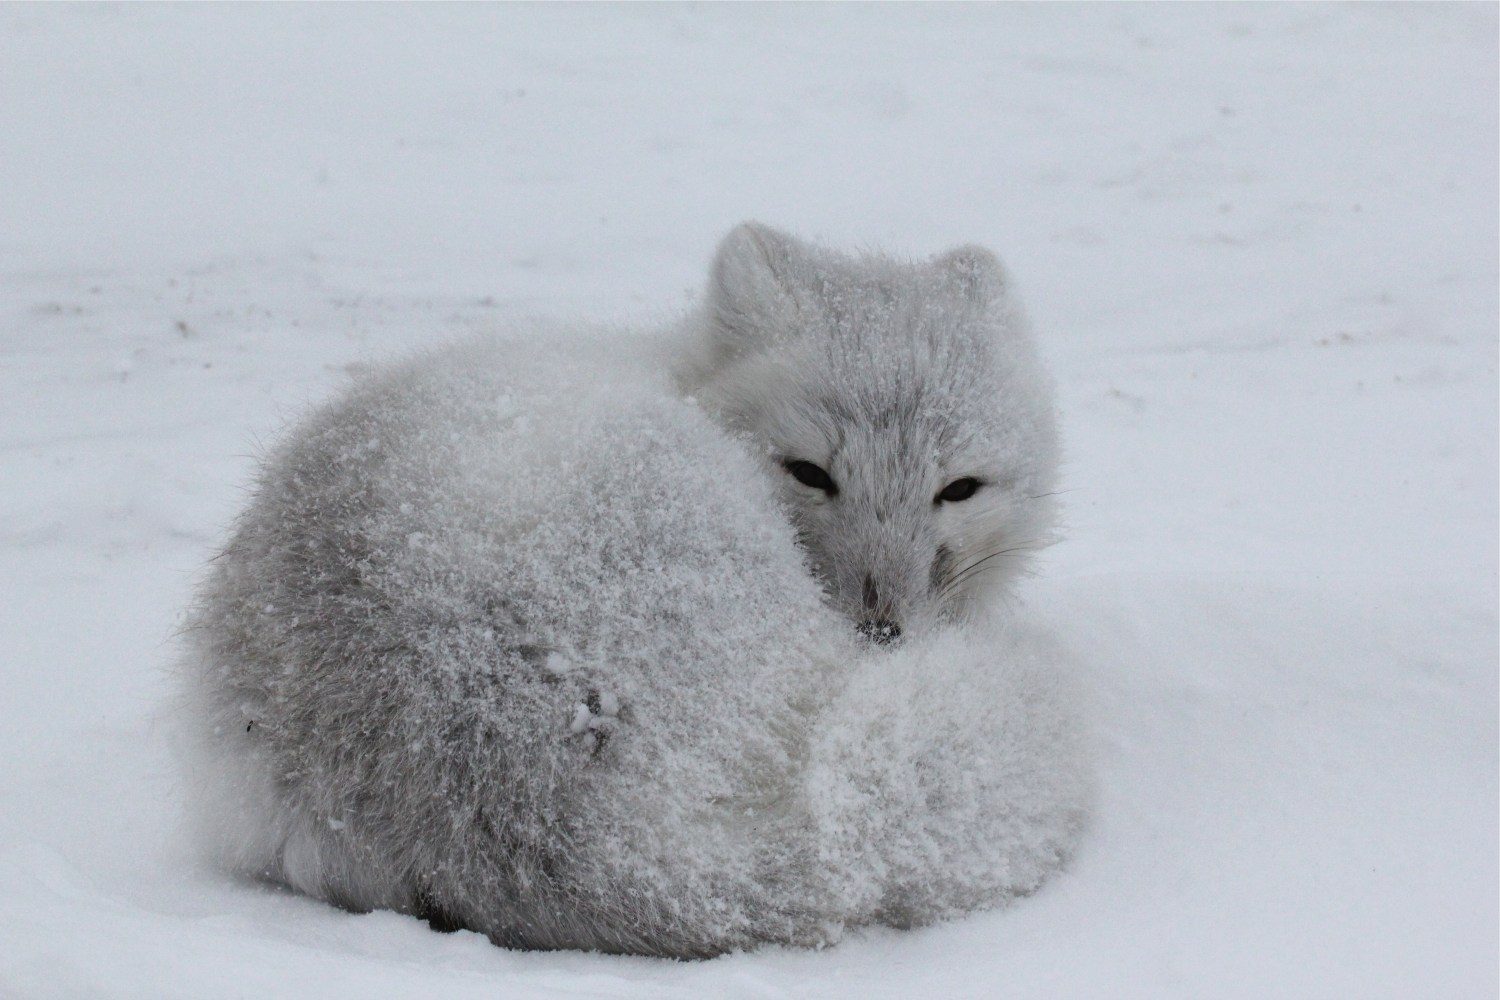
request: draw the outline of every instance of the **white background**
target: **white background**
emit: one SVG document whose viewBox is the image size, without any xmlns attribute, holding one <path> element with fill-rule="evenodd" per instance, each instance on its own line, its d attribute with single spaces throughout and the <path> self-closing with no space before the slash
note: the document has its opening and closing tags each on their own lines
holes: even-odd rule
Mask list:
<svg viewBox="0 0 1500 1000">
<path fill-rule="evenodd" d="M 0 997 L 1185 997 L 1494 997 L 1497 990 L 1497 22 L 1495 6 L 146 7 L 0 6 Z M 1084 661 L 1100 749 L 1101 812 L 1079 860 L 1033 899 L 922 932 L 867 931 L 823 953 L 770 950 L 697 964 L 500 950 L 474 934 L 440 935 L 393 913 L 360 916 L 193 868 L 179 834 L 161 711 L 175 628 L 194 582 L 241 503 L 257 450 L 358 366 L 535 315 L 657 324 L 690 304 L 719 235 L 750 217 L 840 246 L 880 246 L 917 257 L 977 241 L 1006 257 L 1028 302 L 1065 403 L 1069 535 L 1026 586 L 1027 606 L 1069 634 Z"/>
</svg>

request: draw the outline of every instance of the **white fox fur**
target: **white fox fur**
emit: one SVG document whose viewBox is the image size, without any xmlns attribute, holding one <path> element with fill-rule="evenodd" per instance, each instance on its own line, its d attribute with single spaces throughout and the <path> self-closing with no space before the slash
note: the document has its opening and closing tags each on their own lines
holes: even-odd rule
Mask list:
<svg viewBox="0 0 1500 1000">
<path fill-rule="evenodd" d="M 992 551 L 1032 548 L 1048 534 L 1054 445 L 1049 395 L 992 257 L 969 249 L 924 265 L 838 256 L 747 225 L 725 239 L 705 312 L 690 324 L 700 342 L 570 332 L 467 344 L 414 359 L 371 377 L 304 423 L 265 463 L 251 503 L 198 596 L 183 664 L 190 786 L 205 841 L 218 864 L 357 910 L 388 908 L 483 932 L 502 945 L 699 957 L 768 942 L 823 945 L 860 923 L 922 923 L 1031 891 L 1071 853 L 1086 813 L 1088 774 L 1055 651 L 1017 622 L 947 613 L 965 587 L 961 569 Z M 844 485 L 819 499 L 781 467 L 789 459 L 818 463 Z M 900 642 L 872 644 L 853 628 L 875 616 L 901 626 Z M 939 503 L 933 498 L 955 476 L 981 480 L 971 498 Z"/>
</svg>

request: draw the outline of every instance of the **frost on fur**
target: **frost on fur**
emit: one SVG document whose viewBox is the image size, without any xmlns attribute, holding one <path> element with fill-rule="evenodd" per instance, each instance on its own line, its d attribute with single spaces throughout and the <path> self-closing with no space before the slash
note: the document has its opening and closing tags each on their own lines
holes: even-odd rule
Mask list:
<svg viewBox="0 0 1500 1000">
<path fill-rule="evenodd" d="M 700 957 L 766 942 L 821 945 L 864 923 L 924 923 L 1031 891 L 1068 856 L 1082 824 L 1088 784 L 1057 655 L 1019 624 L 944 615 L 961 559 L 1041 540 L 1047 507 L 1023 503 L 1051 477 L 1050 404 L 993 257 L 968 248 L 919 266 L 815 251 L 761 227 L 741 227 L 719 252 L 696 363 L 673 354 L 675 341 L 567 332 L 564 351 L 506 339 L 453 347 L 380 372 L 305 422 L 265 463 L 252 501 L 198 596 L 183 664 L 189 775 L 205 842 L 218 863 L 352 909 L 388 908 L 483 932 L 502 945 Z M 808 502 L 784 460 L 821 461 L 840 489 Z M 900 613 L 901 642 L 873 644 L 854 626 Z M 845 571 L 876 580 L 851 609 Z M 909 561 L 925 561 L 926 591 L 900 577 Z"/>
</svg>

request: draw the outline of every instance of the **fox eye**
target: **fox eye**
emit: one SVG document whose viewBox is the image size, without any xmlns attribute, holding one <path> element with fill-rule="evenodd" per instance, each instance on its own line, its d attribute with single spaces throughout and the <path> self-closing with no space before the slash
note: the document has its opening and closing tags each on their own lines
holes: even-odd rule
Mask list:
<svg viewBox="0 0 1500 1000">
<path fill-rule="evenodd" d="M 799 460 L 784 460 L 782 464 L 788 473 L 805 486 L 823 491 L 830 497 L 837 495 L 839 491 L 831 476 L 822 468 L 810 462 Z"/>
<path fill-rule="evenodd" d="M 935 498 L 934 503 L 953 502 L 958 502 L 966 500 L 973 496 L 982 485 L 980 481 L 972 477 L 964 477 L 951 482 L 940 491 Z"/>
</svg>

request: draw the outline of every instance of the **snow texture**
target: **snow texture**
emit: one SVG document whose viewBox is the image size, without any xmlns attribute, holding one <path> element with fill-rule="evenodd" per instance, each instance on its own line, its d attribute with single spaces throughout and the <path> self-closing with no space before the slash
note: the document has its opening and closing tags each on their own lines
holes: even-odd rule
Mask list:
<svg viewBox="0 0 1500 1000">
<path fill-rule="evenodd" d="M 0 761 L 0 997 L 356 996 L 695 997 L 1494 997 L 1497 984 L 1496 13 L 1491 5 L 282 8 L 12 5 L 0 13 Z M 1071 866 L 1022 903 L 910 931 L 869 927 L 824 950 L 765 948 L 701 962 L 506 949 L 387 910 L 360 915 L 193 864 L 159 707 L 197 574 L 231 527 L 265 443 L 371 363 L 540 316 L 658 326 L 698 297 L 715 240 L 742 218 L 761 218 L 829 244 L 925 256 L 968 241 L 997 249 L 1015 273 L 1061 397 L 1066 542 L 1048 549 L 1021 588 L 1024 618 L 1048 625 L 1063 647 L 1038 656 L 1077 664 L 1099 746 L 1096 819 Z M 962 728 L 986 707 L 979 698 L 942 724 Z"/>
</svg>

